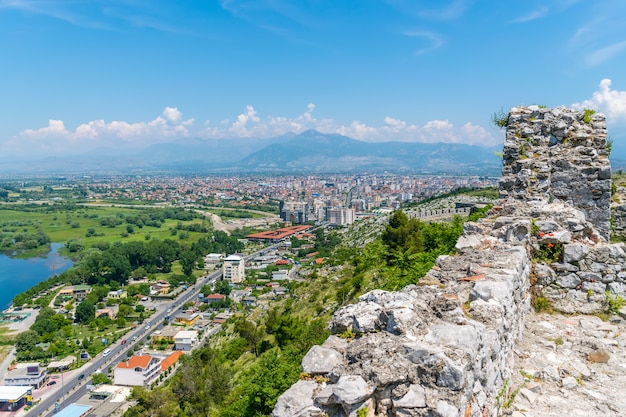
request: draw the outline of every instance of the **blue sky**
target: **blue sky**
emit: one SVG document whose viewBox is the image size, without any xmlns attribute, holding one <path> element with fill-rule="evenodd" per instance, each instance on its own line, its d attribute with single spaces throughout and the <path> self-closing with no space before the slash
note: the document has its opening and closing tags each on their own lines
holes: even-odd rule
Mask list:
<svg viewBox="0 0 626 417">
<path fill-rule="evenodd" d="M 619 143 L 626 126 L 626 6 L 625 0 L 477 1 L 361 0 L 218 0 L 214 1 L 108 0 L 0 0 L 0 157 L 36 157 L 80 152 L 103 147 L 130 148 L 188 137 L 212 138 L 269 137 L 312 128 L 368 141 L 458 142 L 491 145 L 503 142 L 503 133 L 489 125 L 491 113 L 517 105 L 592 107 L 608 115 L 610 135 Z"/>
</svg>

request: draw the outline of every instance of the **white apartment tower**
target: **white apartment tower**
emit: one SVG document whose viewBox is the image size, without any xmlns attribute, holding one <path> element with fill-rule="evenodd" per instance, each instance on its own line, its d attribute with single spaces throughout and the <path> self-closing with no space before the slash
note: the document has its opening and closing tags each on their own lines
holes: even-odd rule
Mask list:
<svg viewBox="0 0 626 417">
<path fill-rule="evenodd" d="M 233 283 L 242 283 L 245 279 L 245 263 L 244 259 L 240 256 L 236 255 L 231 255 L 224 259 L 223 264 L 223 279 L 229 281 Z"/>
</svg>

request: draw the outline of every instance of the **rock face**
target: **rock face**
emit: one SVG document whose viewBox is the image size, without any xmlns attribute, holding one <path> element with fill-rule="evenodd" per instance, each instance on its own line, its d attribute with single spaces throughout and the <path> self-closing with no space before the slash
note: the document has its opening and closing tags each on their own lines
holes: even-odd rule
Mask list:
<svg viewBox="0 0 626 417">
<path fill-rule="evenodd" d="M 594 225 L 604 239 L 608 240 L 610 225 L 611 169 L 606 146 L 607 133 L 605 116 L 601 114 L 592 114 L 588 111 L 574 111 L 563 108 L 548 109 L 531 106 L 526 108 L 512 108 L 509 115 L 503 154 L 503 175 L 500 186 L 501 197 L 528 201 L 536 200 L 547 201 L 562 201 L 583 211 L 588 221 Z"/>
<path fill-rule="evenodd" d="M 482 417 L 500 415 L 503 393 L 512 375 L 515 347 L 520 342 L 531 299 L 531 280 L 534 293 L 547 297 L 559 309 L 570 312 L 599 311 L 605 301 L 605 291 L 626 295 L 626 249 L 623 244 L 608 245 L 611 183 L 611 172 L 606 149 L 606 127 L 603 115 L 533 106 L 511 109 L 505 144 L 501 195 L 507 199 L 490 216 L 477 223 L 465 223 L 463 236 L 456 243 L 456 256 L 442 256 L 418 285 L 411 285 L 398 292 L 372 291 L 360 297 L 358 303 L 341 308 L 334 315 L 329 326 L 333 335 L 320 347 L 313 347 L 303 361 L 303 371 L 318 375 L 314 381 L 300 381 L 279 398 L 273 416 L 421 416 Z M 576 378 L 562 378 L 557 367 L 546 366 L 542 375 L 559 383 L 566 390 L 575 389 Z M 521 395 L 531 403 L 536 400 L 535 391 L 528 387 Z"/>
</svg>

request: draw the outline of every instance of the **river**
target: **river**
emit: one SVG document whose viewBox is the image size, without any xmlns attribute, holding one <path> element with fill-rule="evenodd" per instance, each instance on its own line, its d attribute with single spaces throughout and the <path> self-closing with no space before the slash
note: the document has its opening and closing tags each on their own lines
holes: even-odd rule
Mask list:
<svg viewBox="0 0 626 417">
<path fill-rule="evenodd" d="M 51 251 L 44 257 L 40 257 L 25 259 L 12 258 L 0 253 L 0 310 L 3 310 L 9 306 L 16 295 L 25 291 L 39 283 L 51 277 L 64 271 L 73 265 L 72 261 L 58 254 L 58 249 L 63 245 L 60 243 L 51 243 Z"/>
</svg>

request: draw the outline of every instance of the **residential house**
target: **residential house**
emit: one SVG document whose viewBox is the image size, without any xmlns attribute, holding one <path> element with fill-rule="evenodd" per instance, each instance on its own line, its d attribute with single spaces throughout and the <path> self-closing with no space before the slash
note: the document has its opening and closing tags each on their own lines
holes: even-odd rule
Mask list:
<svg viewBox="0 0 626 417">
<path fill-rule="evenodd" d="M 107 299 L 112 300 L 120 300 L 124 298 L 127 298 L 128 295 L 126 291 L 122 289 L 120 289 L 116 291 L 110 291 L 107 295 Z"/>
<path fill-rule="evenodd" d="M 174 338 L 175 340 L 175 349 L 182 351 L 191 351 L 198 342 L 198 332 L 192 330 L 186 331 L 188 330 L 178 331 Z"/>
<path fill-rule="evenodd" d="M 180 330 L 180 326 L 167 325 L 161 329 L 156 331 L 151 334 L 151 341 L 158 341 L 165 340 L 169 342 L 174 342 L 174 337 Z"/>
<path fill-rule="evenodd" d="M 181 351 L 175 351 L 161 361 L 160 365 L 161 369 L 161 372 L 164 372 L 175 364 L 183 354 L 183 352 Z"/>
<path fill-rule="evenodd" d="M 216 314 L 212 321 L 213 323 L 218 324 L 222 324 L 231 317 L 232 314 L 230 313 L 225 312 L 223 313 Z"/>
<path fill-rule="evenodd" d="M 200 318 L 200 315 L 197 313 L 182 313 L 175 316 L 175 322 L 179 324 L 182 324 L 186 326 L 191 326 L 197 322 Z"/>
<path fill-rule="evenodd" d="M 225 300 L 226 296 L 222 294 L 213 293 L 205 297 L 203 301 L 210 304 L 219 303 L 223 302 Z"/>
<path fill-rule="evenodd" d="M 210 254 L 209 254 L 204 257 L 204 261 L 205 265 L 215 265 L 223 261 L 224 255 L 220 254 L 212 253 Z"/>
<path fill-rule="evenodd" d="M 247 296 L 242 299 L 242 303 L 247 306 L 252 306 L 256 304 L 257 298 L 253 296 Z"/>
<path fill-rule="evenodd" d="M 80 302 L 84 300 L 88 294 L 92 291 L 92 287 L 88 285 L 77 285 L 73 286 L 73 294 L 75 299 Z"/>
<path fill-rule="evenodd" d="M 245 297 L 251 294 L 252 293 L 252 289 L 248 287 L 247 288 L 240 290 L 232 290 L 229 296 L 234 302 L 239 302 Z"/>
<path fill-rule="evenodd" d="M 283 269 L 276 271 L 272 271 L 272 280 L 275 281 L 283 281 L 288 279 L 289 277 L 289 271 L 290 270 Z"/>
<path fill-rule="evenodd" d="M 287 289 L 283 287 L 279 286 L 280 287 L 274 287 L 273 290 L 272 290 L 275 295 L 275 296 L 279 297 L 284 296 L 287 294 Z"/>
<path fill-rule="evenodd" d="M 127 360 L 118 363 L 114 371 L 114 385 L 137 386 L 147 387 L 157 378 L 161 369 L 161 362 L 158 358 L 148 355 L 142 355 L 138 356 L 133 356 Z"/>
<path fill-rule="evenodd" d="M 164 295 L 170 292 L 170 285 L 168 282 L 162 281 L 158 281 L 157 283 L 150 286 L 150 295 Z"/>
<path fill-rule="evenodd" d="M 70 286 L 62 288 L 57 295 L 62 299 L 66 299 L 71 297 L 77 299 L 75 300 L 79 302 L 85 299 L 87 294 L 91 292 L 92 287 L 88 285 L 73 285 L 75 286 Z"/>
</svg>

